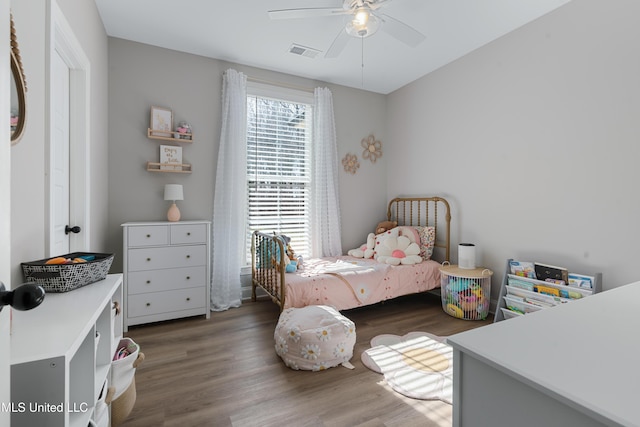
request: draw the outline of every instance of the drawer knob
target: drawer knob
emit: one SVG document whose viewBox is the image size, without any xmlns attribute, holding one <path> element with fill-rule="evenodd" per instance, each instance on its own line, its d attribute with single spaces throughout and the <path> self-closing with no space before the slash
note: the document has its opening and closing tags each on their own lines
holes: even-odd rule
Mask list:
<svg viewBox="0 0 640 427">
<path fill-rule="evenodd" d="M 148 280 L 147 279 L 146 284 L 150 284 L 151 282 L 152 281 Z"/>
<path fill-rule="evenodd" d="M 187 296 L 186 301 L 190 301 L 190 297 L 188 297 Z"/>
<path fill-rule="evenodd" d="M 190 257 L 190 255 L 187 255 L 186 258 L 189 259 Z"/>
<path fill-rule="evenodd" d="M 149 257 L 145 260 L 147 261 L 151 261 L 151 258 Z"/>
<path fill-rule="evenodd" d="M 190 280 L 190 276 L 186 276 L 186 280 Z"/>
<path fill-rule="evenodd" d="M 147 302 L 146 305 L 148 307 L 150 307 L 151 304 Z"/>
<path fill-rule="evenodd" d="M 189 232 L 187 232 L 187 236 L 190 236 L 192 234 Z"/>
<path fill-rule="evenodd" d="M 149 234 L 147 234 L 146 237 L 149 238 L 152 236 Z"/>
</svg>

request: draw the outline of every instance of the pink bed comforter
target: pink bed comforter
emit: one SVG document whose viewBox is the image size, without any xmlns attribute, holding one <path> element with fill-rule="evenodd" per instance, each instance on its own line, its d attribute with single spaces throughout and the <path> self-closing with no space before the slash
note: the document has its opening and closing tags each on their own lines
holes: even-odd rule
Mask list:
<svg viewBox="0 0 640 427">
<path fill-rule="evenodd" d="M 328 305 L 343 310 L 372 304 L 404 295 L 426 291 L 440 286 L 440 263 L 430 260 L 414 265 L 393 266 L 370 259 L 363 259 L 346 256 L 305 260 L 302 268 L 295 273 L 286 274 L 286 295 L 284 308 L 314 305 Z"/>
</svg>

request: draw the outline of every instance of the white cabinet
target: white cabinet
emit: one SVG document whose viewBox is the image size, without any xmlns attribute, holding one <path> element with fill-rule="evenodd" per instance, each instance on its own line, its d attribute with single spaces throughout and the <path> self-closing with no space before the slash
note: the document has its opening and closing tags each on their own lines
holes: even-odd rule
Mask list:
<svg viewBox="0 0 640 427">
<path fill-rule="evenodd" d="M 123 265 L 125 289 L 125 310 L 124 327 L 126 331 L 130 325 L 134 325 L 203 314 L 210 319 L 209 290 L 210 266 L 210 221 L 181 221 L 179 222 L 130 222 L 123 224 L 123 240 L 124 248 Z"/>
<path fill-rule="evenodd" d="M 454 348 L 453 365 L 453 426 L 472 426 L 476 427 L 513 426 L 533 427 L 546 426 L 639 426 L 638 389 L 640 382 L 640 371 L 637 367 L 640 342 L 637 338 L 640 281 L 608 290 L 580 300 L 506 321 L 485 326 L 447 337 L 447 342 Z"/>
<path fill-rule="evenodd" d="M 66 293 L 47 293 L 43 302 L 39 307 L 29 311 L 13 311 L 11 342 L 11 407 L 7 408 L 11 413 L 11 423 L 12 427 L 53 426 L 87 426 L 92 418 L 105 381 L 109 380 L 112 357 L 123 334 L 122 314 L 118 314 L 123 295 L 122 274 L 113 274 L 103 280 Z"/>
</svg>

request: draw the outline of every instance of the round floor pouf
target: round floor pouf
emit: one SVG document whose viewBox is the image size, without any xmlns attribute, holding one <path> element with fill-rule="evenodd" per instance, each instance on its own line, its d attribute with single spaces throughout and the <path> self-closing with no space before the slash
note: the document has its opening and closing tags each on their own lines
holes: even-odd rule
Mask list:
<svg viewBox="0 0 640 427">
<path fill-rule="evenodd" d="M 314 305 L 301 308 L 288 308 L 281 313 L 274 334 L 276 352 L 282 359 L 287 367 L 296 370 L 306 370 L 319 371 L 342 364 L 347 364 L 353 355 L 353 350 L 356 339 L 355 324 L 332 307 L 320 305 Z"/>
</svg>

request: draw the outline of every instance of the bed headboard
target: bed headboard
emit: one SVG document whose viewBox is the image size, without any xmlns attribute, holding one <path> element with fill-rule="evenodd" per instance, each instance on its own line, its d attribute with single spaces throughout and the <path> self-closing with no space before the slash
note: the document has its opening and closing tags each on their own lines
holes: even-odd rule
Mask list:
<svg viewBox="0 0 640 427">
<path fill-rule="evenodd" d="M 387 211 L 387 220 L 397 222 L 398 226 L 434 226 L 436 233 L 436 237 L 435 248 L 440 248 L 444 253 L 444 258 L 440 262 L 450 261 L 450 224 L 451 220 L 450 207 L 449 203 L 444 198 L 438 197 L 400 197 L 390 200 Z"/>
</svg>

